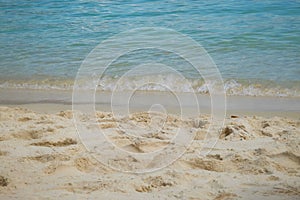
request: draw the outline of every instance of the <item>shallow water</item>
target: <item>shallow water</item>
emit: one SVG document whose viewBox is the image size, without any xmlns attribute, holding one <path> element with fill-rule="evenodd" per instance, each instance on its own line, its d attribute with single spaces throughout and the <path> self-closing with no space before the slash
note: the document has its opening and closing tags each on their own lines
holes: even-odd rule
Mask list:
<svg viewBox="0 0 300 200">
<path fill-rule="evenodd" d="M 122 31 L 143 27 L 161 27 L 173 29 L 192 38 L 204 47 L 217 65 L 225 82 L 225 88 L 228 94 L 259 96 L 300 96 L 300 5 L 299 1 L 231 1 L 216 0 L 212 1 L 160 1 L 136 0 L 128 2 L 122 1 L 90 1 L 80 0 L 70 1 L 64 0 L 31 2 L 33 1 L 0 0 L 0 87 L 6 88 L 71 89 L 77 72 L 83 60 L 94 47 L 104 40 Z M 143 50 L 121 57 L 115 61 L 101 82 L 100 90 L 112 90 L 117 80 L 127 71 L 139 63 L 155 60 L 163 63 L 177 70 L 191 81 L 193 89 L 200 93 L 207 93 L 206 84 L 188 65 L 178 58 L 159 51 L 147 51 Z M 189 92 L 184 84 L 172 77 L 156 71 L 155 79 L 164 78 L 179 91 Z M 131 90 L 136 81 L 143 80 L 143 75 L 125 79 L 122 90 Z M 144 90 L 162 90 L 158 87 L 145 87 Z M 144 73 L 149 75 L 148 71 Z"/>
</svg>

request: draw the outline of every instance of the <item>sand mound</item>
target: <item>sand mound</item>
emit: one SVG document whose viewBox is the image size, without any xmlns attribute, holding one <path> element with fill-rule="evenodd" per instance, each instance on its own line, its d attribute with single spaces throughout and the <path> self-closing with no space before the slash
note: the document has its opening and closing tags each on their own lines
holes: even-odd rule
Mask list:
<svg viewBox="0 0 300 200">
<path fill-rule="evenodd" d="M 223 164 L 218 161 L 214 160 L 210 160 L 197 158 L 194 158 L 184 162 L 191 168 L 194 169 L 200 169 L 209 171 L 222 172 L 223 170 Z"/>
<path fill-rule="evenodd" d="M 164 180 L 166 179 L 160 176 L 154 176 L 156 177 L 149 176 L 151 177 L 148 177 L 143 180 L 144 184 L 141 185 L 135 188 L 136 191 L 139 192 L 152 192 L 154 190 L 158 190 L 162 188 L 169 187 L 170 187 L 176 184 L 174 182 L 169 180 Z"/>
<path fill-rule="evenodd" d="M 80 171 L 85 172 L 89 172 L 95 169 L 95 165 L 90 159 L 85 157 L 83 157 L 75 159 L 74 163 L 76 168 Z"/>
</svg>

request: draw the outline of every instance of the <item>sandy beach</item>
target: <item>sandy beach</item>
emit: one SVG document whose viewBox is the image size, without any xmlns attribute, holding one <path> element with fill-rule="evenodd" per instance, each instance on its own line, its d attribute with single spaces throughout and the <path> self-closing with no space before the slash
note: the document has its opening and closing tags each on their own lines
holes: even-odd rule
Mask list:
<svg viewBox="0 0 300 200">
<path fill-rule="evenodd" d="M 170 1 L 137 0 L 127 1 L 47 0 L 39 1 L 0 0 L 0 200 L 88 199 L 95 200 L 232 200 L 300 200 L 300 1 L 235 1 L 231 0 L 191 1 L 174 0 Z"/>
<path fill-rule="evenodd" d="M 150 122 L 148 113 L 142 112 L 134 113 L 130 116 L 120 116 L 114 119 L 110 112 L 96 112 L 99 129 L 105 132 L 117 146 L 127 151 L 135 153 L 146 153 L 160 148 L 167 144 L 174 135 L 173 129 L 179 126 L 185 128 L 195 135 L 194 140 L 182 157 L 167 167 L 153 172 L 137 174 L 133 173 L 126 173 L 114 170 L 95 159 L 85 148 L 77 134 L 73 119 L 72 110 L 53 110 L 50 105 L 34 105 L 20 106 L 13 105 L 0 107 L 0 199 L 143 199 L 187 199 L 191 200 L 214 199 L 298 199 L 300 195 L 300 119 L 296 117 L 266 117 L 250 115 L 228 115 L 217 143 L 206 156 L 199 156 L 198 151 L 203 147 L 203 143 L 209 123 L 209 115 L 181 118 L 177 115 L 168 114 L 164 129 L 155 133 L 147 133 L 147 126 L 159 126 Z M 144 128 L 139 134 L 144 135 L 148 140 L 138 143 L 131 136 L 115 130 L 121 125 L 128 132 L 133 130 L 138 125 Z M 118 167 L 122 167 L 124 163 L 118 161 Z M 62 106 L 57 109 L 66 108 Z"/>
</svg>

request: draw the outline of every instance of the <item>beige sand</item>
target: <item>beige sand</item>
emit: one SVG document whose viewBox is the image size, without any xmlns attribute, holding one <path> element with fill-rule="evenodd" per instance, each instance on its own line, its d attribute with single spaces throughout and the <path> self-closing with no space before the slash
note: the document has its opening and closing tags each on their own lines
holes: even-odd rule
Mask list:
<svg viewBox="0 0 300 200">
<path fill-rule="evenodd" d="M 185 127 L 195 134 L 195 139 L 186 153 L 178 160 L 164 169 L 149 173 L 143 174 L 124 173 L 110 169 L 93 158 L 85 149 L 78 137 L 73 123 L 71 111 L 62 111 L 55 114 L 38 113 L 24 108 L 0 107 L 0 199 L 128 199 L 237 199 L 300 199 L 300 119 L 295 119 L 276 117 L 272 118 L 233 116 L 226 119 L 226 124 L 218 142 L 209 154 L 204 158 L 197 154 L 199 148 L 202 144 L 209 123 L 208 116 L 201 116 L 198 121 L 193 118 L 182 120 L 175 116 L 169 116 L 165 126 L 166 131 L 150 134 L 146 132 L 146 128 L 149 124 L 149 116 L 145 113 L 137 113 L 128 118 L 120 117 L 118 122 L 122 124 L 124 129 L 132 131 L 137 124 L 145 127 L 145 132 L 138 132 L 149 138 L 149 142 L 138 143 L 129 136 L 125 136 L 115 132 L 117 124 L 110 113 L 100 112 L 97 115 L 100 128 L 105 131 L 116 144 L 128 151 L 139 153 L 150 152 L 168 143 L 169 139 L 173 137 L 172 128 L 180 126 Z"/>
</svg>

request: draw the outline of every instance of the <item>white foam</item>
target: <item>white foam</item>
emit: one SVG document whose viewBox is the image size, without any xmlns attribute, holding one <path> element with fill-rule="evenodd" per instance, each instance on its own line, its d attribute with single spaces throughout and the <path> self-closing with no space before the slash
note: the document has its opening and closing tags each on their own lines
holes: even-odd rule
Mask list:
<svg viewBox="0 0 300 200">
<path fill-rule="evenodd" d="M 170 75 L 159 75 L 137 76 L 122 77 L 122 80 L 118 77 L 105 76 L 98 81 L 91 84 L 90 80 L 85 80 L 79 85 L 84 89 L 95 89 L 97 84 L 97 90 L 108 91 L 127 91 L 131 90 L 154 91 L 192 92 L 203 94 L 209 94 L 209 88 L 215 84 L 212 82 L 206 82 L 201 79 L 187 79 L 176 76 Z M 253 83 L 244 83 L 233 79 L 224 81 L 224 87 L 227 95 L 248 96 L 268 96 L 291 97 L 300 97 L 300 88 L 295 86 L 296 87 L 289 88 L 274 84 L 271 88 L 269 83 L 268 85 Z M 30 89 L 51 90 L 72 90 L 74 82 L 73 80 L 58 80 L 53 81 L 46 79 L 48 80 L 12 81 L 5 81 L 0 84 L 0 88 Z"/>
</svg>

